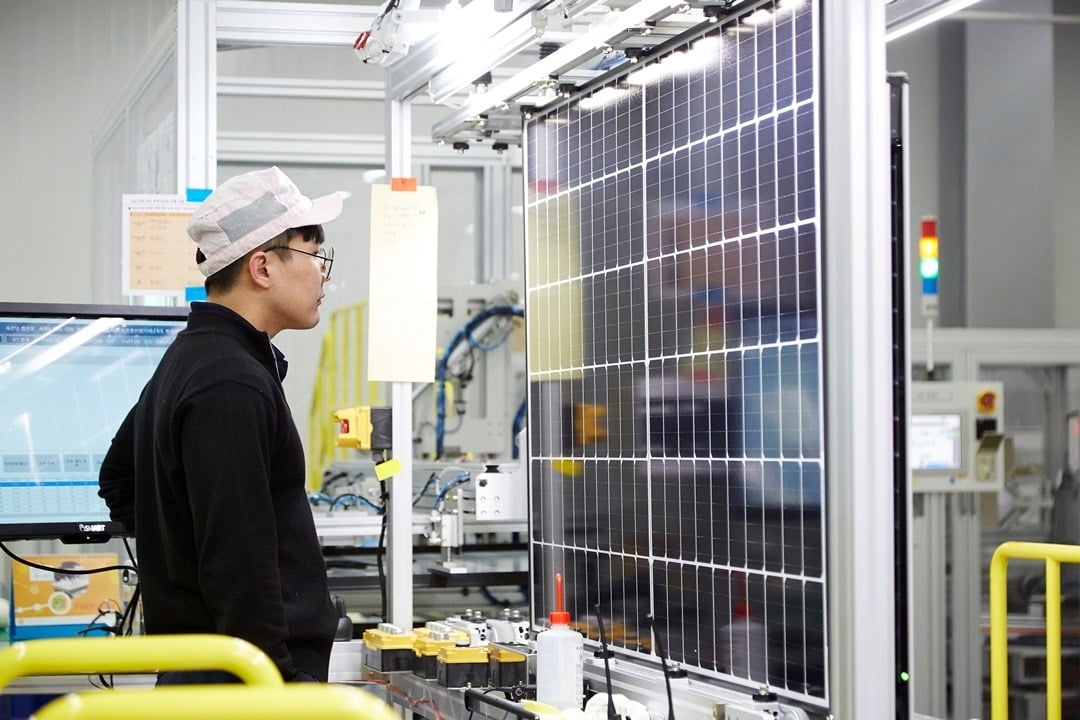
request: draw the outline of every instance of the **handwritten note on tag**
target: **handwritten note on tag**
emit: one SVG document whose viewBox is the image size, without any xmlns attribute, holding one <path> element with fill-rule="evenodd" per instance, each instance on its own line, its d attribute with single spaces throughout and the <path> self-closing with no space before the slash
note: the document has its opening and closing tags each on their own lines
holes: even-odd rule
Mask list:
<svg viewBox="0 0 1080 720">
<path fill-rule="evenodd" d="M 374 381 L 397 382 L 433 382 L 436 353 L 437 275 L 437 241 L 438 221 L 436 192 L 433 186 L 419 186 L 413 191 L 393 191 L 389 185 L 373 185 L 372 189 L 369 298 L 368 379 Z"/>
<path fill-rule="evenodd" d="M 195 261 L 196 246 L 187 234 L 187 225 L 198 204 L 188 202 L 179 196 L 165 195 L 136 195 L 124 194 L 123 198 L 122 257 L 122 290 L 125 295 L 183 294 L 185 287 L 203 284 L 204 278 L 198 270 Z"/>
</svg>

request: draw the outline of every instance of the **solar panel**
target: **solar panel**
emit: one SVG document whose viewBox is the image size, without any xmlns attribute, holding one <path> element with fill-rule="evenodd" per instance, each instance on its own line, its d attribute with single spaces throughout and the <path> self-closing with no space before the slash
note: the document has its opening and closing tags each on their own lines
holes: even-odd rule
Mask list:
<svg viewBox="0 0 1080 720">
<path fill-rule="evenodd" d="M 818 8 L 814 0 L 782 0 L 756 5 L 684 44 L 528 121 L 524 130 L 527 174 L 526 247 L 533 617 L 542 619 L 553 607 L 553 574 L 565 574 L 568 610 L 594 639 L 598 611 L 616 652 L 653 660 L 659 645 L 670 660 L 697 672 L 819 704 L 827 704 L 823 465 L 820 233 L 818 187 L 816 55 Z"/>
</svg>

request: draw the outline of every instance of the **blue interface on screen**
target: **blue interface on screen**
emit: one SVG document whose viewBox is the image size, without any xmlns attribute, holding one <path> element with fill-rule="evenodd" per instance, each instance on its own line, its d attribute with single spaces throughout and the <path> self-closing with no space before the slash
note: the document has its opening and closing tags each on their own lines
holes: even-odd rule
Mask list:
<svg viewBox="0 0 1080 720">
<path fill-rule="evenodd" d="M 106 535 L 120 528 L 109 523 L 109 510 L 97 494 L 99 469 L 117 428 L 139 396 L 169 344 L 184 325 L 184 318 L 149 318 L 97 316 L 21 316 L 0 312 L 0 539 Z"/>
</svg>

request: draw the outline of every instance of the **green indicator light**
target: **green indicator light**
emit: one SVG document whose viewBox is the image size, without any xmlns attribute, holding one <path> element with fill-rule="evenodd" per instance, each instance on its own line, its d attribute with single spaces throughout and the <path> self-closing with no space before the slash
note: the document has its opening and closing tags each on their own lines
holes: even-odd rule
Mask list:
<svg viewBox="0 0 1080 720">
<path fill-rule="evenodd" d="M 938 278 L 939 268 L 939 261 L 935 258 L 925 258 L 920 261 L 920 276 L 924 279 Z"/>
<path fill-rule="evenodd" d="M 900 680 L 903 682 L 908 682 L 910 678 L 909 673 L 906 671 L 901 671 L 899 675 Z"/>
</svg>

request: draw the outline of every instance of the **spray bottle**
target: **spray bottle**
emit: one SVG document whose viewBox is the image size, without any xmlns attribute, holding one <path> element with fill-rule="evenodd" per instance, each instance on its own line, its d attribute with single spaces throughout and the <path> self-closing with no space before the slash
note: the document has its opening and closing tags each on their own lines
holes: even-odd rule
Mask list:
<svg viewBox="0 0 1080 720">
<path fill-rule="evenodd" d="M 583 688 L 583 636 L 569 627 L 570 614 L 564 610 L 563 581 L 561 574 L 555 574 L 555 611 L 549 614 L 550 628 L 539 633 L 536 640 L 537 658 L 537 700 L 562 711 L 571 708 L 580 710 L 582 706 Z"/>
</svg>

